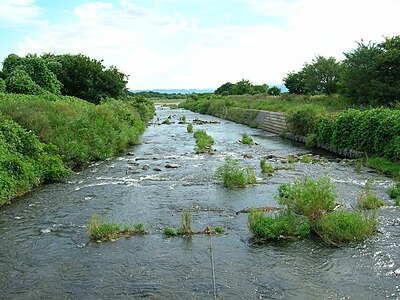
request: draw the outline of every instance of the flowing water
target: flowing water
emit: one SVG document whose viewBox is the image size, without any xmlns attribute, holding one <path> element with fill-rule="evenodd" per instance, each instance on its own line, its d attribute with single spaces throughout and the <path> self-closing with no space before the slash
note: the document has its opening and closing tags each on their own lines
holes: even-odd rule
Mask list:
<svg viewBox="0 0 400 300">
<path fill-rule="evenodd" d="M 142 144 L 129 149 L 136 155 L 126 155 L 93 165 L 84 171 L 69 178 L 66 182 L 46 185 L 23 197 L 0 211 L 0 299 L 7 299 L 245 299 L 400 299 L 400 210 L 385 193 L 394 181 L 365 169 L 362 173 L 356 173 L 354 167 L 325 154 L 320 162 L 284 164 L 288 155 L 305 153 L 310 151 L 301 145 L 286 141 L 275 135 L 224 120 L 180 110 L 158 107 L 157 116 L 161 121 L 171 116 L 173 123 L 169 125 L 150 124 L 142 137 Z M 339 202 L 346 206 L 355 207 L 358 193 L 369 179 L 374 192 L 385 200 L 386 206 L 379 210 L 379 233 L 363 243 L 336 248 L 328 246 L 315 237 L 255 244 L 247 227 L 247 214 L 236 212 L 251 207 L 277 206 L 274 196 L 280 184 L 305 176 L 319 177 L 328 174 L 336 184 L 340 197 Z M 142 221 L 150 234 L 100 243 L 89 240 L 86 224 L 94 212 L 118 223 L 130 225 Z M 216 168 L 223 164 L 225 155 L 230 155 L 239 160 L 241 165 L 254 167 L 260 184 L 242 189 L 227 190 L 214 176 Z M 208 225 L 221 225 L 226 229 L 223 234 L 210 236 L 202 234 L 185 237 L 167 238 L 162 231 L 165 226 L 179 227 L 182 210 L 192 209 L 194 229 L 202 230 Z M 203 129 L 214 138 L 216 154 L 194 154 L 195 140 L 178 121 L 183 115 L 188 122 L 197 119 L 220 122 L 195 125 L 195 129 Z M 275 166 L 291 166 L 291 169 L 277 171 L 272 177 L 262 175 L 259 168 L 259 159 L 266 157 Z M 244 131 L 254 138 L 257 145 L 242 145 L 238 141 Z M 180 165 L 177 169 L 165 168 L 167 163 Z M 146 163 L 149 170 L 141 170 Z"/>
</svg>

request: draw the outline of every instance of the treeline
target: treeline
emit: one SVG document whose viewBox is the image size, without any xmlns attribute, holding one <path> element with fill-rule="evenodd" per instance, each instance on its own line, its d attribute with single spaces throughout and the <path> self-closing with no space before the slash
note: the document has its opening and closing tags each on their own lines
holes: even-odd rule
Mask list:
<svg viewBox="0 0 400 300">
<path fill-rule="evenodd" d="M 169 100 L 176 99 L 186 99 L 188 96 L 184 94 L 178 93 L 163 93 L 152 91 L 141 91 L 139 92 L 131 92 L 132 95 L 137 96 L 141 96 L 147 99 L 171 99 Z"/>
<path fill-rule="evenodd" d="M 154 105 L 142 97 L 133 95 L 127 91 L 126 84 L 127 77 L 115 67 L 105 68 L 101 62 L 82 55 L 58 55 L 46 54 L 39 56 L 35 54 L 22 57 L 12 54 L 4 59 L 0 82 L 0 205 L 10 202 L 14 197 L 24 194 L 33 187 L 45 182 L 58 180 L 77 170 L 84 168 L 92 161 L 104 160 L 121 152 L 129 146 L 137 143 L 146 123 L 154 115 Z"/>
<path fill-rule="evenodd" d="M 235 83 L 227 82 L 215 90 L 215 94 L 224 96 L 229 95 L 243 95 L 247 94 L 252 95 L 265 93 L 271 95 L 275 96 L 281 94 L 281 89 L 277 87 L 273 86 L 274 87 L 269 88 L 267 84 L 255 85 L 248 80 L 243 79 Z"/>
<path fill-rule="evenodd" d="M 290 93 L 303 94 L 329 94 L 339 93 L 350 98 L 355 102 L 360 104 L 383 105 L 389 105 L 400 101 L 400 36 L 396 36 L 389 38 L 385 38 L 384 42 L 378 43 L 371 42 L 365 43 L 362 41 L 358 43 L 358 47 L 344 54 L 346 58 L 342 61 L 336 61 L 334 57 L 326 58 L 322 56 L 318 56 L 309 63 L 305 63 L 303 67 L 300 71 L 289 73 L 283 80 Z"/>
<path fill-rule="evenodd" d="M 75 55 L 70 54 L 56 55 L 48 53 L 40 56 L 36 54 L 30 54 L 24 57 L 21 57 L 15 54 L 10 54 L 3 62 L 3 68 L 0 74 L 0 91 L 12 93 L 35 95 L 42 95 L 48 93 L 56 95 L 62 95 L 73 96 L 97 104 L 104 98 L 116 98 L 125 97 L 127 90 L 126 86 L 128 77 L 114 66 L 107 68 L 100 61 L 93 59 L 81 54 Z"/>
</svg>

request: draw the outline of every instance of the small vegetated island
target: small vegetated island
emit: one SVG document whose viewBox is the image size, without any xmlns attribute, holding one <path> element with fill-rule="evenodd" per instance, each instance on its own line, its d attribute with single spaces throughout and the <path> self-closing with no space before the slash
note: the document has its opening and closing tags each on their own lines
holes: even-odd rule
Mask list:
<svg viewBox="0 0 400 300">
<path fill-rule="evenodd" d="M 77 170 L 85 167 L 92 161 L 103 160 L 120 152 L 130 145 L 138 143 L 140 134 L 144 131 L 146 122 L 154 115 L 154 104 L 141 96 L 137 96 L 128 91 L 126 87 L 128 77 L 113 66 L 106 68 L 101 62 L 83 55 L 57 55 L 51 54 L 19 56 L 11 53 L 3 62 L 0 74 L 0 206 L 9 203 L 14 198 L 27 192 L 41 183 L 59 180 Z"/>
</svg>

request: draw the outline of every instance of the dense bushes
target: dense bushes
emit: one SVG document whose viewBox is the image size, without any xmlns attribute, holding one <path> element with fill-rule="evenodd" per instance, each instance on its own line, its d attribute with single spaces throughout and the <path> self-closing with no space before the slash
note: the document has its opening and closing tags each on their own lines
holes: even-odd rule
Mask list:
<svg viewBox="0 0 400 300">
<path fill-rule="evenodd" d="M 365 152 L 372 155 L 376 155 L 384 157 L 396 162 L 400 162 L 400 110 L 378 109 L 365 110 L 367 111 L 350 110 L 343 112 L 331 120 L 326 119 L 322 119 L 317 126 L 316 130 L 318 143 L 330 144 L 340 148 L 345 148 Z"/>
<path fill-rule="evenodd" d="M 53 144 L 57 146 L 64 162 L 72 168 L 80 168 L 86 165 L 91 161 L 102 160 L 119 152 L 128 146 L 138 142 L 139 135 L 144 129 L 144 122 L 152 116 L 153 110 L 152 104 L 144 102 L 108 100 L 97 106 L 88 102 L 73 97 L 56 97 L 50 101 L 45 96 L 0 94 L 0 111 L 9 116 L 26 129 L 34 131 L 44 142 Z"/>
<path fill-rule="evenodd" d="M 297 134 L 301 135 L 306 136 L 311 133 L 314 133 L 316 129 L 316 126 L 319 121 L 326 113 L 325 109 L 321 106 L 314 106 L 308 105 L 298 110 L 291 112 L 286 115 L 286 121 L 288 129 L 291 133 Z"/>
<path fill-rule="evenodd" d="M 43 182 L 57 180 L 69 174 L 69 170 L 65 168 L 61 158 L 56 154 L 57 150 L 56 146 L 51 146 L 41 143 L 36 135 L 31 131 L 27 131 L 15 122 L 0 115 L 0 205 L 7 203 L 14 197 L 25 193 L 35 186 Z"/>
</svg>

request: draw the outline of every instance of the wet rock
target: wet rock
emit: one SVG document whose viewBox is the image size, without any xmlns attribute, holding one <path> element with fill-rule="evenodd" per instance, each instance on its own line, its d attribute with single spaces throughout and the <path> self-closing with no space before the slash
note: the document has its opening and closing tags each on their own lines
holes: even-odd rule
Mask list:
<svg viewBox="0 0 400 300">
<path fill-rule="evenodd" d="M 172 163 L 169 163 L 165 165 L 165 168 L 172 168 L 173 169 L 181 167 L 180 166 L 180 165 Z"/>
<path fill-rule="evenodd" d="M 336 158 L 335 161 L 337 163 L 339 163 L 343 160 L 340 158 Z"/>
<path fill-rule="evenodd" d="M 129 152 L 125 155 L 130 156 L 135 156 L 135 153 L 131 152 Z"/>
<path fill-rule="evenodd" d="M 243 156 L 244 158 L 251 159 L 255 157 L 251 154 L 245 153 Z"/>
<path fill-rule="evenodd" d="M 134 161 L 147 160 L 148 160 L 148 158 L 142 157 L 138 157 L 134 159 L 136 160 Z"/>
<path fill-rule="evenodd" d="M 139 163 L 133 160 L 132 161 L 128 161 L 128 164 L 134 166 L 139 166 Z"/>
<path fill-rule="evenodd" d="M 147 164 L 146 164 L 142 166 L 142 170 L 149 170 L 150 168 L 151 167 Z"/>
<path fill-rule="evenodd" d="M 132 171 L 131 169 L 131 174 L 139 174 L 140 172 L 140 170 L 134 169 Z"/>
<path fill-rule="evenodd" d="M 163 170 L 159 167 L 156 167 L 152 170 L 157 171 L 161 171 Z"/>
<path fill-rule="evenodd" d="M 394 273 L 396 275 L 400 275 L 400 268 L 399 268 L 395 270 Z"/>
</svg>

